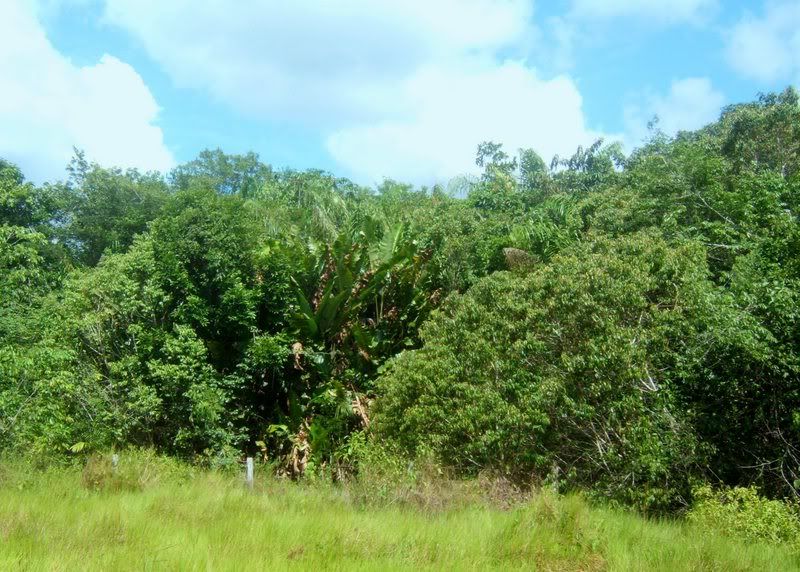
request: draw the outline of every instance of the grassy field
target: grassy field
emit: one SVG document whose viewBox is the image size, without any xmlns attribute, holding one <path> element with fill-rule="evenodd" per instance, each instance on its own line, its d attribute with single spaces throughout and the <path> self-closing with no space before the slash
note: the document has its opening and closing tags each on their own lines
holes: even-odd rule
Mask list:
<svg viewBox="0 0 800 572">
<path fill-rule="evenodd" d="M 330 570 L 515 570 L 800 570 L 800 557 L 786 549 L 738 541 L 682 523 L 650 521 L 626 512 L 592 507 L 580 498 L 537 494 L 510 507 L 497 500 L 485 501 L 486 485 L 426 485 L 397 494 L 382 486 L 299 485 L 263 478 L 249 491 L 236 476 L 192 470 L 164 460 L 152 459 L 110 479 L 107 465 L 100 464 L 82 473 L 78 468 L 35 472 L 19 466 L 0 465 L 0 570 Z"/>
</svg>

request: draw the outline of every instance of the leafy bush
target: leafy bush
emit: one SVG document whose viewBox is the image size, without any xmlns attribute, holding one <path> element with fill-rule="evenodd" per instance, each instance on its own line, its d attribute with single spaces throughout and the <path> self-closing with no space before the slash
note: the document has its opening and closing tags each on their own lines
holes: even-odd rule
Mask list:
<svg viewBox="0 0 800 572">
<path fill-rule="evenodd" d="M 399 355 L 378 383 L 384 395 L 377 403 L 377 435 L 404 448 L 412 456 L 421 449 L 431 449 L 442 463 L 470 475 L 489 468 L 520 480 L 553 481 L 567 488 L 584 485 L 599 495 L 653 509 L 685 504 L 689 492 L 688 477 L 707 454 L 693 432 L 691 408 L 682 406 L 682 382 L 705 368 L 710 348 L 736 345 L 740 336 L 749 341 L 757 330 L 724 296 L 717 296 L 708 278 L 703 249 L 692 242 L 674 246 L 646 234 L 615 240 L 600 239 L 580 245 L 524 276 L 500 272 L 478 283 L 467 294 L 450 298 L 422 330 L 424 348 Z"/>
<path fill-rule="evenodd" d="M 714 490 L 708 484 L 694 490 L 695 504 L 687 516 L 690 521 L 705 528 L 750 541 L 765 541 L 776 544 L 786 544 L 800 551 L 800 508 L 797 504 L 779 500 L 770 500 L 760 496 L 756 487 L 737 487 Z"/>
</svg>

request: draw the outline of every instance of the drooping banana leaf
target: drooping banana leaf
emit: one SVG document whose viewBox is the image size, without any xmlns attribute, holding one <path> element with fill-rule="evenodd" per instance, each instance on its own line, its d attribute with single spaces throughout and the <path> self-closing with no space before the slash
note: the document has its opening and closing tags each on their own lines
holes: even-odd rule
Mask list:
<svg viewBox="0 0 800 572">
<path fill-rule="evenodd" d="M 313 339 L 317 337 L 319 330 L 315 316 L 310 304 L 296 280 L 292 277 L 292 281 L 295 287 L 294 292 L 299 305 L 299 312 L 295 317 L 296 325 L 300 330 Z"/>
<path fill-rule="evenodd" d="M 338 332 L 342 324 L 346 322 L 349 314 L 345 311 L 340 311 L 344 302 L 351 292 L 344 291 L 334 295 L 330 289 L 327 289 L 321 299 L 315 315 L 316 324 L 319 332 L 324 335 Z"/>
</svg>

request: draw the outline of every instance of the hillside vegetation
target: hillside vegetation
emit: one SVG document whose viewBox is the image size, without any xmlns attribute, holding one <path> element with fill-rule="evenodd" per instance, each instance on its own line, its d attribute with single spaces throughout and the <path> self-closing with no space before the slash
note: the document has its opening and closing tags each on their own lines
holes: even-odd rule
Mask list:
<svg viewBox="0 0 800 572">
<path fill-rule="evenodd" d="M 48 465 L 84 465 L 92 455 L 139 446 L 213 470 L 234 466 L 245 454 L 258 457 L 261 470 L 300 480 L 355 481 L 373 463 L 411 467 L 429 462 L 455 478 L 501 478 L 524 490 L 543 488 L 657 515 L 683 515 L 712 500 L 717 508 L 743 505 L 786 511 L 786 523 L 796 523 L 800 475 L 800 106 L 794 89 L 723 109 L 718 122 L 670 138 L 657 131 L 630 155 L 602 141 L 548 164 L 531 149 L 511 151 L 492 141 L 479 145 L 476 160 L 481 176 L 453 181 L 448 187 L 418 188 L 388 179 L 373 190 L 321 171 L 275 170 L 255 156 L 210 151 L 166 174 L 108 169 L 91 163 L 77 150 L 66 180 L 33 186 L 14 165 L 0 160 L 0 451 L 9 457 L 45 459 Z M 284 530 L 278 555 L 300 544 L 310 561 L 322 557 L 314 536 L 342 551 L 375 549 L 388 565 L 441 564 L 436 558 L 490 558 L 497 565 L 537 550 L 517 533 L 537 512 L 485 513 L 482 545 L 470 546 L 472 519 L 460 513 L 428 519 L 390 512 L 357 513 L 317 496 L 260 496 L 255 508 L 243 495 L 201 480 L 175 494 L 181 499 L 211 488 L 209 499 L 170 507 L 195 523 L 173 533 L 199 535 L 189 561 L 204 566 L 207 542 L 220 542 L 275 502 L 289 512 L 261 523 Z M 129 510 L 131 538 L 145 535 L 146 514 L 175 491 L 156 488 L 142 496 L 87 500 L 88 522 L 76 531 L 75 542 Z M 78 512 L 43 514 L 47 496 L 24 492 L 30 508 L 17 529 L 1 529 L 24 544 L 27 527 L 52 531 L 54 543 L 74 524 Z M 624 517 L 565 498 L 556 510 L 586 514 L 588 529 L 623 526 Z M 654 540 L 699 545 L 680 525 L 636 525 Z M 574 549 L 587 569 L 629 549 L 589 543 Z M 365 537 L 342 537 L 323 532 L 323 519 L 362 519 Z M 293 527 L 307 504 L 322 520 Z M 203 533 L 203 513 L 224 515 Z M 5 491 L 4 511 L 24 510 Z M 398 560 L 401 546 L 411 547 L 412 561 Z M 401 523 L 395 532 L 380 525 L 389 517 Z M 463 538 L 449 537 L 447 518 Z"/>
</svg>

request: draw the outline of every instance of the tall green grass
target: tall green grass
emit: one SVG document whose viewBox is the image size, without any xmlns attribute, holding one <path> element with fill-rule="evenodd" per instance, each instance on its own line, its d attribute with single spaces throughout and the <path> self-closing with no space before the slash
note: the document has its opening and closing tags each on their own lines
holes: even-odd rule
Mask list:
<svg viewBox="0 0 800 572">
<path fill-rule="evenodd" d="M 628 512 L 592 507 L 579 497 L 558 497 L 543 492 L 517 502 L 495 502 L 484 483 L 426 485 L 375 500 L 374 487 L 362 485 L 293 484 L 261 476 L 252 491 L 246 488 L 238 475 L 195 470 L 164 459 L 143 455 L 123 457 L 116 473 L 105 460 L 95 461 L 85 469 L 70 468 L 31 472 L 28 466 L 0 464 L 0 570 L 315 570 L 326 569 L 381 570 L 721 570 L 800 570 L 800 557 L 788 549 L 761 544 L 747 544 L 689 523 L 647 520 Z"/>
</svg>

